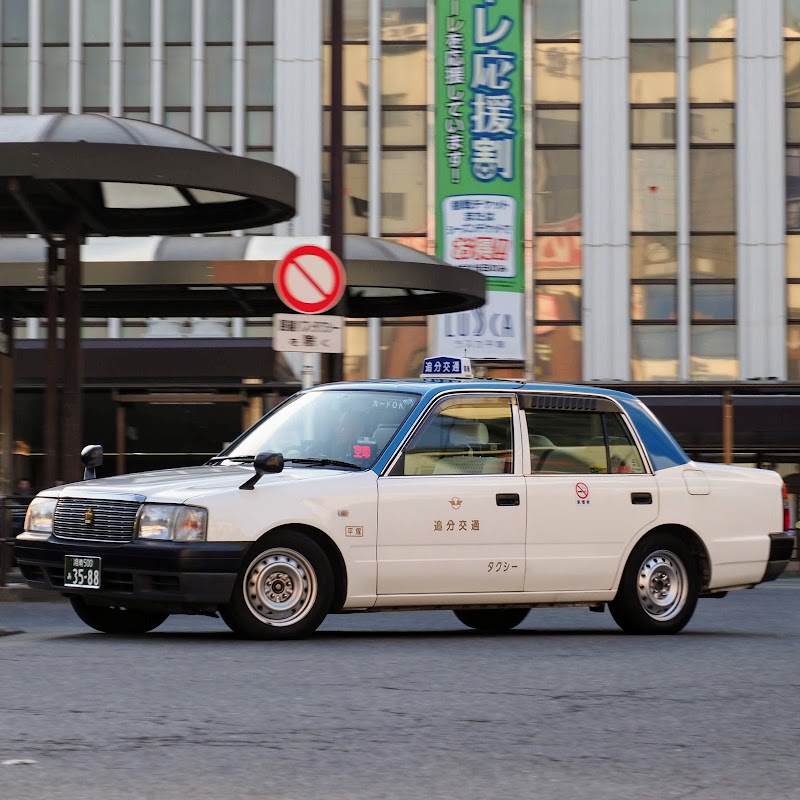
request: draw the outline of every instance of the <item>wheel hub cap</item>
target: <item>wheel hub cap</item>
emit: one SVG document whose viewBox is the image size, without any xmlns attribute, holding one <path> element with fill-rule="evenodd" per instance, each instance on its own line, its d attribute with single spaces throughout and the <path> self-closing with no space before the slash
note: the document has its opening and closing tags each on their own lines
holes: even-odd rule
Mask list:
<svg viewBox="0 0 800 800">
<path fill-rule="evenodd" d="M 263 553 L 253 561 L 247 571 L 244 586 L 245 598 L 252 613 L 263 622 L 277 626 L 289 625 L 297 622 L 307 614 L 316 597 L 317 587 L 315 573 L 308 561 L 300 554 L 291 550 L 275 549 Z"/>
<path fill-rule="evenodd" d="M 666 621 L 678 615 L 685 606 L 688 593 L 688 577 L 686 569 L 681 559 L 669 551 L 661 550 L 653 553 L 646 558 L 639 569 L 637 585 L 637 593 L 642 607 L 649 616 L 660 621 Z"/>
</svg>

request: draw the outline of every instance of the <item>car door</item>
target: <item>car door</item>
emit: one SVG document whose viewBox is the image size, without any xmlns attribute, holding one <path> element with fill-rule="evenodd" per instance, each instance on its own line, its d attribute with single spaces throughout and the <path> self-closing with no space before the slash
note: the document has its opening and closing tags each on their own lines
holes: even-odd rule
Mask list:
<svg viewBox="0 0 800 800">
<path fill-rule="evenodd" d="M 557 403 L 542 396 L 521 397 L 524 426 L 527 430 L 531 466 L 526 476 L 528 511 L 525 590 L 541 592 L 572 592 L 605 591 L 611 589 L 628 543 L 657 518 L 659 501 L 656 479 L 620 409 L 613 402 L 591 398 L 576 398 L 570 403 Z"/>
<path fill-rule="evenodd" d="M 524 584 L 525 556 L 526 484 L 520 468 L 520 426 L 513 393 L 466 393 L 462 391 L 440 399 L 424 418 L 386 473 L 378 482 L 377 595 L 431 594 L 521 591 Z"/>
</svg>

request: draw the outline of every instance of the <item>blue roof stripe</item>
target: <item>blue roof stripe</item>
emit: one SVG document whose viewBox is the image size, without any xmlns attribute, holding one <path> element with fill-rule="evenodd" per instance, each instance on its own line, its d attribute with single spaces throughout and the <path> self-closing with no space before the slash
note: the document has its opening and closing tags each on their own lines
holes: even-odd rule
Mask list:
<svg viewBox="0 0 800 800">
<path fill-rule="evenodd" d="M 627 413 L 638 433 L 656 471 L 686 464 L 691 460 L 667 429 L 641 400 L 631 394 L 601 387 L 579 385 L 544 383 L 530 383 L 508 380 L 493 380 L 401 379 L 395 380 L 363 381 L 333 384 L 318 388 L 322 390 L 329 388 L 365 389 L 395 391 L 405 391 L 422 395 L 419 402 L 372 468 L 378 474 L 384 469 L 399 443 L 436 396 L 460 388 L 488 391 L 526 390 L 544 392 L 565 392 L 611 398 L 617 401 Z"/>
</svg>

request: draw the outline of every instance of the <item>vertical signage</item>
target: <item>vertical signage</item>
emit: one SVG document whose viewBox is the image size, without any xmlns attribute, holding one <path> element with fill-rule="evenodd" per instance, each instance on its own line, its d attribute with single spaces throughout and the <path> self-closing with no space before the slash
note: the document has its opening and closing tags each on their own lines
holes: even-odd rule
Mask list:
<svg viewBox="0 0 800 800">
<path fill-rule="evenodd" d="M 437 0 L 435 26 L 436 228 L 437 256 L 453 265 L 478 271 L 487 277 L 487 303 L 479 310 L 437 316 L 437 353 L 483 359 L 524 360 L 523 299 L 524 284 L 523 173 L 523 25 L 521 0 Z"/>
</svg>

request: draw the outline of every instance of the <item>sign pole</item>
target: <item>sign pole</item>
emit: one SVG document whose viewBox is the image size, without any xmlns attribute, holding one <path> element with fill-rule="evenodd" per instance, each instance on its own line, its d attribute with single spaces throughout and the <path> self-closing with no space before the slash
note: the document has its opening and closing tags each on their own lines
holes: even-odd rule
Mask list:
<svg viewBox="0 0 800 800">
<path fill-rule="evenodd" d="M 330 249 L 344 264 L 344 182 L 343 159 L 343 0 L 331 0 L 331 131 L 330 164 L 331 191 L 330 208 Z M 328 354 L 323 357 L 323 383 L 343 380 L 343 354 Z M 335 315 L 345 316 L 347 304 L 342 300 L 334 310 Z"/>
</svg>

